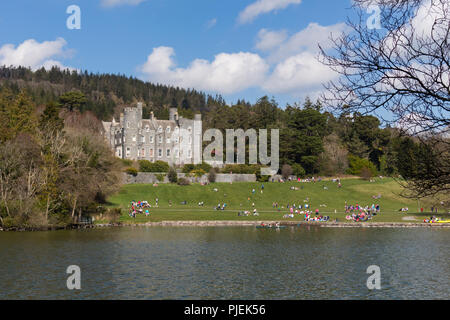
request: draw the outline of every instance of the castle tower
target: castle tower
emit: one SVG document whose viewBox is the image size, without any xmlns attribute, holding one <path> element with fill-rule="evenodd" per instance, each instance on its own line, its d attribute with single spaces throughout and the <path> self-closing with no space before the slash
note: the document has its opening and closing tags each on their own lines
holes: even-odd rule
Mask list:
<svg viewBox="0 0 450 320">
<path fill-rule="evenodd" d="M 173 107 L 172 106 L 169 110 L 169 120 L 173 120 L 171 121 L 178 120 L 176 119 L 177 115 L 177 108 Z"/>
</svg>

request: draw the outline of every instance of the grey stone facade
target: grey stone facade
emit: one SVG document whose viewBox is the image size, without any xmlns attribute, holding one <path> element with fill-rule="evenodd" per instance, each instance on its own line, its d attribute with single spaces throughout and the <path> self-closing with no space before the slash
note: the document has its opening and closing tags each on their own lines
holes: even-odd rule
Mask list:
<svg viewBox="0 0 450 320">
<path fill-rule="evenodd" d="M 170 108 L 169 120 L 159 120 L 151 112 L 151 119 L 142 119 L 142 103 L 138 103 L 137 107 L 129 108 L 125 108 L 124 112 L 120 115 L 120 121 L 116 122 L 114 117 L 111 122 L 103 122 L 104 136 L 110 145 L 116 156 L 123 159 L 140 160 L 148 160 L 152 162 L 159 160 L 167 162 L 171 165 L 183 165 L 189 163 L 197 164 L 202 162 L 202 122 L 200 114 L 195 115 L 195 119 L 187 119 L 178 116 L 177 108 Z"/>
<path fill-rule="evenodd" d="M 169 183 L 166 173 L 150 173 L 140 172 L 135 176 L 123 172 L 123 184 L 140 184 Z M 256 182 L 257 180 L 255 174 L 216 174 L 216 182 L 223 182 L 227 183 L 234 182 Z M 209 181 L 207 175 L 203 175 L 202 177 L 191 177 L 183 173 L 177 173 L 178 179 L 182 178 L 186 178 L 192 183 L 206 183 Z M 164 179 L 161 181 L 159 181 L 157 175 L 164 175 Z"/>
</svg>

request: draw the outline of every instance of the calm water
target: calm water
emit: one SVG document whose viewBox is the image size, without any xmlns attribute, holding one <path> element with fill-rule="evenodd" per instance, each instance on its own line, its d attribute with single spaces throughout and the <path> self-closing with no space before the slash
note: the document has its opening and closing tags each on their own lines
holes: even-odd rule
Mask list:
<svg viewBox="0 0 450 320">
<path fill-rule="evenodd" d="M 287 299 L 450 299 L 450 271 L 449 258 L 450 230 L 410 229 L 342 229 L 309 227 L 291 228 L 280 230 L 260 230 L 248 227 L 210 227 L 200 228 L 141 227 L 96 230 L 19 233 L 0 233 L 0 299 Z M 66 268 L 70 265 L 79 265 L 81 269 L 81 291 L 69 291 L 66 287 Z M 368 276 L 365 271 L 369 265 L 378 265 L 381 269 L 381 290 L 367 290 L 366 283 Z"/>
</svg>

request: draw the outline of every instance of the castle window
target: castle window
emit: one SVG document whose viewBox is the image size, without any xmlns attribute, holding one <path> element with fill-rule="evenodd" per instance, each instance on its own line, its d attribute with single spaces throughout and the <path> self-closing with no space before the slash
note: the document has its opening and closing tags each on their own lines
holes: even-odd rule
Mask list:
<svg viewBox="0 0 450 320">
<path fill-rule="evenodd" d="M 127 122 L 127 128 L 130 128 L 130 122 Z"/>
<path fill-rule="evenodd" d="M 174 151 L 176 159 L 177 158 L 179 158 L 179 154 L 178 149 L 175 149 Z"/>
<path fill-rule="evenodd" d="M 136 135 L 133 135 L 132 140 L 134 143 L 136 140 Z"/>
<path fill-rule="evenodd" d="M 188 133 L 191 134 L 192 132 L 192 128 L 190 127 L 188 127 Z"/>
<path fill-rule="evenodd" d="M 170 157 L 170 152 L 171 150 L 170 149 L 166 149 L 166 157 Z"/>
<path fill-rule="evenodd" d="M 158 143 L 162 143 L 162 136 L 160 136 L 162 135 L 158 136 Z"/>
<path fill-rule="evenodd" d="M 154 136 L 150 136 L 150 143 L 153 143 L 154 141 Z"/>
<path fill-rule="evenodd" d="M 166 138 L 166 143 L 170 143 L 171 142 L 171 138 L 169 137 Z"/>
<path fill-rule="evenodd" d="M 162 155 L 162 149 L 158 149 L 158 157 L 160 157 L 161 159 Z"/>
<path fill-rule="evenodd" d="M 146 149 L 142 148 L 142 152 L 141 156 L 144 157 L 145 157 L 145 150 Z"/>
<path fill-rule="evenodd" d="M 172 128 L 168 127 L 166 129 L 166 133 L 170 133 L 171 129 Z"/>
<path fill-rule="evenodd" d="M 150 131 L 150 128 L 147 124 L 145 128 L 147 133 L 148 132 Z"/>
<path fill-rule="evenodd" d="M 159 126 L 158 131 L 160 133 L 163 131 L 162 126 Z"/>
<path fill-rule="evenodd" d="M 177 135 L 175 138 L 175 143 L 178 143 L 179 142 L 179 138 Z"/>
<path fill-rule="evenodd" d="M 154 156 L 152 147 L 150 150 L 149 148 L 149 156 L 152 157 Z"/>
<path fill-rule="evenodd" d="M 145 143 L 146 139 L 145 140 L 145 136 L 142 136 L 142 143 Z"/>
<path fill-rule="evenodd" d="M 130 155 L 130 153 L 131 151 L 129 147 L 127 147 L 126 150 L 126 157 L 129 157 Z"/>
</svg>

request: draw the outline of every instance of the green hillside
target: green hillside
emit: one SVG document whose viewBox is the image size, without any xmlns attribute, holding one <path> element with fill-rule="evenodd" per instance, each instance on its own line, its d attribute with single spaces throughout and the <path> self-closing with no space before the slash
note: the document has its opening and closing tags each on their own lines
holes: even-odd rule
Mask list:
<svg viewBox="0 0 450 320">
<path fill-rule="evenodd" d="M 380 222 L 387 221 L 410 222 L 417 222 L 414 217 L 420 220 L 429 215 L 431 203 L 421 200 L 420 206 L 424 207 L 424 214 L 417 214 L 418 205 L 417 201 L 403 198 L 399 195 L 401 188 L 393 179 L 383 178 L 372 182 L 356 179 L 342 180 L 342 187 L 338 188 L 337 183 L 330 181 L 303 183 L 294 182 L 282 183 L 215 183 L 208 185 L 195 184 L 187 186 L 182 186 L 171 184 L 165 184 L 156 186 L 139 184 L 131 185 L 125 185 L 120 192 L 109 198 L 110 206 L 119 207 L 123 209 L 122 221 L 133 221 L 138 222 L 172 220 L 284 220 L 283 215 L 288 213 L 287 205 L 308 203 L 313 210 L 319 209 L 321 214 L 330 216 L 333 221 L 336 217 L 339 221 L 345 221 L 345 214 L 344 209 L 345 203 L 362 206 L 376 204 L 381 205 L 381 212 L 371 221 Z M 152 205 L 150 218 L 140 215 L 135 219 L 128 217 L 128 208 L 132 200 L 138 201 L 146 200 Z M 260 216 L 239 217 L 236 213 L 242 210 L 253 211 L 253 202 Z M 213 208 L 219 204 L 227 203 L 227 208 L 223 211 L 218 211 Z M 294 219 L 286 217 L 286 220 L 303 220 L 303 216 L 297 214 Z M 403 207 L 409 207 L 408 215 L 398 210 Z M 154 208 L 156 197 L 159 201 L 159 208 Z M 279 210 L 272 206 L 273 202 L 278 202 Z M 373 199 L 372 196 L 382 195 L 380 199 Z M 264 190 L 261 194 L 261 185 L 264 184 Z M 204 202 L 204 206 L 199 206 L 198 202 Z M 291 186 L 299 190 L 291 190 Z M 251 189 L 255 189 L 254 195 Z M 443 208 L 439 210 L 444 213 Z M 186 205 L 182 204 L 186 200 Z"/>
</svg>

